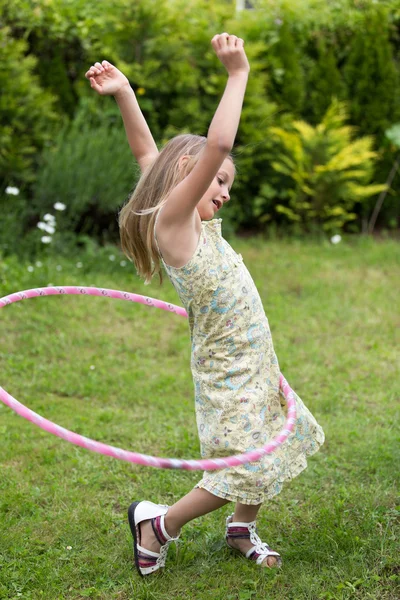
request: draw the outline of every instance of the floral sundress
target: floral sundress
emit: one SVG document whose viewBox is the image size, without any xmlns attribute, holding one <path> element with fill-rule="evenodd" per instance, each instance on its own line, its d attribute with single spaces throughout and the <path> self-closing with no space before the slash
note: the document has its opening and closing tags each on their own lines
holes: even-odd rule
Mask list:
<svg viewBox="0 0 400 600">
<path fill-rule="evenodd" d="M 268 321 L 257 289 L 241 255 L 236 253 L 221 234 L 221 218 L 202 222 L 198 244 L 193 256 L 186 265 L 180 268 L 169 266 L 162 259 L 163 265 L 187 312 L 191 338 L 191 369 L 194 383 L 196 416 L 202 458 L 223 457 L 256 449 L 264 445 L 281 431 L 287 414 L 286 401 L 279 389 L 279 364 L 274 350 Z M 222 470 L 205 472 L 196 487 L 202 488 L 219 497 L 251 505 L 257 505 L 279 493 L 283 483 L 297 476 L 307 465 L 307 457 L 315 453 L 324 442 L 324 431 L 296 393 L 296 426 L 287 440 L 272 453 L 255 462 Z"/>
</svg>

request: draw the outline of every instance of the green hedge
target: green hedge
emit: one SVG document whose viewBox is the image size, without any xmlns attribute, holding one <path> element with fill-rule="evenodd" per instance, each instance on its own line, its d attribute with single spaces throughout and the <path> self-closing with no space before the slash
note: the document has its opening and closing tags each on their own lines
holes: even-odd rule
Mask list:
<svg viewBox="0 0 400 600">
<path fill-rule="evenodd" d="M 120 173 L 130 174 L 128 150 L 113 99 L 95 97 L 83 75 L 89 64 L 106 57 L 128 75 L 158 144 L 183 131 L 205 134 L 225 85 L 226 76 L 209 43 L 215 32 L 231 31 L 244 38 L 252 69 L 235 150 L 238 172 L 233 201 L 227 215 L 234 228 L 268 229 L 273 223 L 280 227 L 290 227 L 292 221 L 281 207 L 290 208 L 294 178 L 276 170 L 273 165 L 276 158 L 276 142 L 271 134 L 271 126 L 289 129 L 300 119 L 314 127 L 321 123 L 334 97 L 348 105 L 348 125 L 356 127 L 355 137 L 373 136 L 375 156 L 368 184 L 383 185 L 392 166 L 396 149 L 385 137 L 385 131 L 400 120 L 399 43 L 397 32 L 400 16 L 400 0 L 378 2 L 337 0 L 328 3 L 315 0 L 255 2 L 256 9 L 236 13 L 234 1 L 178 0 L 118 0 L 100 5 L 92 0 L 47 0 L 33 4 L 28 0 L 0 0 L 1 39 L 5 52 L 0 71 L 2 98 L 0 106 L 0 204 L 8 206 L 10 198 L 1 193 L 8 184 L 22 188 L 28 211 L 19 211 L 25 233 L 34 227 L 55 193 L 73 195 L 74 217 L 67 224 L 77 232 L 88 231 L 100 239 L 117 233 L 104 223 L 115 215 L 122 198 L 128 194 L 136 178 L 120 178 Z M 109 162 L 110 178 L 100 197 L 92 180 L 94 163 L 107 151 L 101 140 L 107 129 L 98 129 L 100 120 L 105 127 L 112 125 L 114 143 L 122 145 Z M 79 173 L 87 173 L 87 180 L 80 175 L 71 187 L 61 158 L 70 152 L 71 138 L 67 131 L 75 131 L 76 142 L 91 149 L 80 156 Z M 381 227 L 398 226 L 400 182 L 395 178 L 377 221 Z M 360 231 L 362 219 L 369 218 L 378 194 L 354 203 L 352 229 Z M 98 116 L 77 130 L 77 124 L 87 109 Z M 2 239 L 7 233 L 3 223 L 0 227 Z"/>
</svg>

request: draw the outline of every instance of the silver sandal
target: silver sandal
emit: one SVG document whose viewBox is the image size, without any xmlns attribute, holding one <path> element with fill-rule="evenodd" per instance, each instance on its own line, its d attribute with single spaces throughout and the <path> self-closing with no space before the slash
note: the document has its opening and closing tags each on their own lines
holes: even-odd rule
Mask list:
<svg viewBox="0 0 400 600">
<path fill-rule="evenodd" d="M 260 566 L 265 559 L 271 556 L 276 559 L 276 563 L 269 568 L 281 567 L 282 563 L 281 555 L 270 548 L 266 543 L 262 542 L 257 533 L 256 528 L 256 521 L 248 523 L 240 522 L 232 522 L 233 514 L 226 518 L 226 529 L 225 538 L 228 546 L 232 549 L 237 550 L 229 544 L 228 539 L 250 539 L 254 546 L 245 553 L 245 557 L 256 562 Z"/>
</svg>

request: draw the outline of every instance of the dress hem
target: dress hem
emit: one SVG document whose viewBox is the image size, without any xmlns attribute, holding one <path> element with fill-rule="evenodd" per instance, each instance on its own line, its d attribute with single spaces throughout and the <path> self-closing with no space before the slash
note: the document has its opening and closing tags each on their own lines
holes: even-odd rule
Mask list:
<svg viewBox="0 0 400 600">
<path fill-rule="evenodd" d="M 264 491 L 257 496 L 247 493 L 245 497 L 241 494 L 236 495 L 219 489 L 218 484 L 212 483 L 211 481 L 207 482 L 207 478 L 203 478 L 194 488 L 203 489 L 220 498 L 233 502 L 239 502 L 246 505 L 257 505 L 261 504 L 266 500 L 270 500 L 281 492 L 283 484 L 290 481 L 296 477 L 307 468 L 308 465 L 306 456 L 303 453 L 304 459 L 304 463 L 287 477 L 283 480 L 278 482 L 278 486 L 273 485 L 277 480 L 272 481 L 270 485 L 272 489 L 269 491 Z M 318 452 L 325 440 L 323 437 L 322 441 L 318 441 L 315 450 L 306 455 L 308 458 Z"/>
</svg>

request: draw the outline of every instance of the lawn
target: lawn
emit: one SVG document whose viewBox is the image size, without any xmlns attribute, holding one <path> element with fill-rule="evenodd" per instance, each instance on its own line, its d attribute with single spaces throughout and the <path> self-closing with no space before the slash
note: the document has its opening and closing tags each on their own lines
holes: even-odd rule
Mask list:
<svg viewBox="0 0 400 600">
<path fill-rule="evenodd" d="M 321 241 L 273 240 L 234 240 L 234 249 L 241 252 L 261 294 L 283 373 L 325 429 L 326 441 L 320 452 L 309 460 L 309 467 L 261 510 L 258 525 L 261 537 L 282 554 L 284 565 L 280 571 L 263 569 L 230 552 L 223 541 L 224 523 L 229 507 L 188 524 L 178 546 L 170 549 L 165 572 L 142 580 L 135 572 L 126 510 L 132 501 L 143 499 L 169 504 L 191 489 L 201 474 L 140 467 L 78 448 L 37 428 L 0 403 L 1 454 L 0 503 L 0 598 L 15 599 L 188 600 L 345 600 L 349 599 L 398 600 L 400 595 L 397 482 L 400 461 L 398 427 L 400 388 L 400 244 L 355 237 L 336 245 Z M 190 367 L 190 344 L 187 323 L 182 317 L 136 304 L 103 298 L 66 296 L 26 300 L 1 309 L 0 385 L 31 409 L 73 431 L 119 447 L 157 455 L 190 458 L 199 457 Z M 118 252 L 105 249 L 99 253 L 57 260 L 49 256 L 39 266 L 8 258 L 0 262 L 0 297 L 15 291 L 48 285 L 89 285 L 132 291 L 179 304 L 179 299 L 169 282 L 144 286 Z"/>
</svg>

